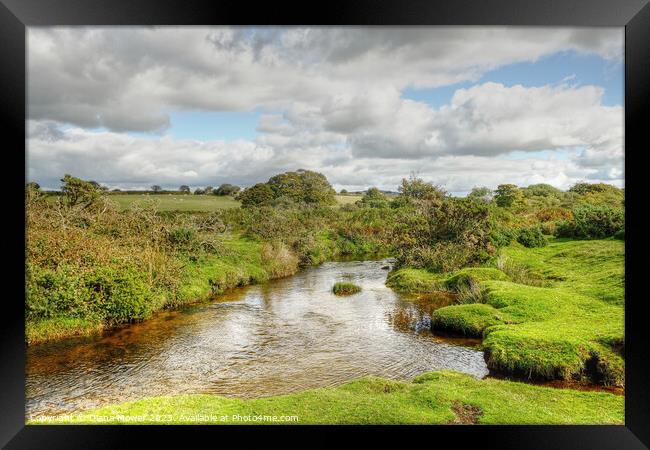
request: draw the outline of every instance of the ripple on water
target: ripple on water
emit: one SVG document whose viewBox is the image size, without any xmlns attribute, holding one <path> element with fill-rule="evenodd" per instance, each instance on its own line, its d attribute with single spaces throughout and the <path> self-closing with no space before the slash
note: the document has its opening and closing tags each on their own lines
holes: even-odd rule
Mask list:
<svg viewBox="0 0 650 450">
<path fill-rule="evenodd" d="M 212 303 L 192 306 L 183 310 L 161 312 L 150 320 L 118 329 L 101 337 L 81 338 L 29 347 L 27 351 L 27 416 L 73 412 L 106 404 L 137 399 L 149 396 L 188 393 L 209 393 L 245 398 L 283 394 L 318 387 L 333 386 L 368 374 L 396 379 L 408 379 L 427 371 L 448 368 L 482 378 L 488 373 L 482 353 L 471 346 L 476 340 L 456 340 L 435 336 L 429 331 L 431 310 L 453 302 L 453 297 L 442 295 L 414 298 L 401 297 L 385 286 L 387 260 L 377 261 L 330 262 L 303 271 L 294 276 L 259 285 L 236 289 Z M 331 285 L 340 280 L 351 280 L 362 287 L 361 293 L 343 298 L 331 294 Z"/>
</svg>

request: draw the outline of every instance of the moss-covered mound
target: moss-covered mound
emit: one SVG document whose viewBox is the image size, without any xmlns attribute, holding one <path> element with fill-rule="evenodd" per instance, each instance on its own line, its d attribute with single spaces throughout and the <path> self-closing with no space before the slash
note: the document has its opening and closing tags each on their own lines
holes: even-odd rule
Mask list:
<svg viewBox="0 0 650 450">
<path fill-rule="evenodd" d="M 528 249 L 518 245 L 504 249 L 504 256 L 547 282 L 545 287 L 532 286 L 509 281 L 507 276 L 494 268 L 463 269 L 444 278 L 438 275 L 436 279 L 448 289 L 461 290 L 466 286 L 478 283 L 485 294 L 478 297 L 481 303 L 448 306 L 432 312 L 432 328 L 444 331 L 485 338 L 483 344 L 489 369 L 502 373 L 547 379 L 567 379 L 588 377 L 595 381 L 609 385 L 624 386 L 624 361 L 622 355 L 624 340 L 623 280 L 624 248 L 622 242 L 610 239 L 597 241 L 555 241 L 543 248 Z M 407 272 L 410 279 L 427 279 L 428 273 L 411 269 Z"/>
<path fill-rule="evenodd" d="M 624 362 L 620 350 L 623 340 L 623 317 L 622 300 L 614 296 L 622 277 L 622 248 L 613 241 L 602 241 L 596 248 L 593 242 L 558 242 L 543 250 L 510 251 L 522 262 L 527 261 L 538 271 L 555 282 L 549 287 L 534 287 L 503 281 L 486 281 L 482 283 L 488 290 L 486 305 L 463 305 L 443 308 L 432 313 L 434 327 L 448 331 L 485 336 L 484 345 L 488 366 L 495 371 L 549 379 L 567 379 L 587 376 L 598 382 L 624 387 Z M 597 263 L 591 258 L 594 250 L 599 256 Z"/>
<path fill-rule="evenodd" d="M 333 285 L 332 292 L 336 295 L 342 296 L 355 294 L 361 291 L 361 287 L 353 283 L 349 282 L 338 282 Z"/>
</svg>

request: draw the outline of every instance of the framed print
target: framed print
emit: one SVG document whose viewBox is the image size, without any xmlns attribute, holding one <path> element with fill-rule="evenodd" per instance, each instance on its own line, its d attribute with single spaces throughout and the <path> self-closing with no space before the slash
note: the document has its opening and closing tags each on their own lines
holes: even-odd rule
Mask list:
<svg viewBox="0 0 650 450">
<path fill-rule="evenodd" d="M 537 3 L 531 2 L 342 2 L 288 11 L 273 5 L 254 7 L 233 2 L 2 1 L 2 121 L 6 136 L 15 138 L 7 173 L 25 190 L 6 189 L 15 228 L 6 246 L 24 257 L 24 264 L 7 263 L 7 282 L 18 293 L 8 296 L 3 330 L 2 444 L 10 448 L 122 446 L 138 435 L 167 438 L 185 433 L 289 433 L 341 428 L 382 437 L 387 429 L 430 439 L 441 434 L 458 441 L 498 442 L 500 448 L 644 448 L 649 443 L 648 348 L 643 334 L 641 166 L 650 83 L 650 8 L 646 1 Z"/>
</svg>

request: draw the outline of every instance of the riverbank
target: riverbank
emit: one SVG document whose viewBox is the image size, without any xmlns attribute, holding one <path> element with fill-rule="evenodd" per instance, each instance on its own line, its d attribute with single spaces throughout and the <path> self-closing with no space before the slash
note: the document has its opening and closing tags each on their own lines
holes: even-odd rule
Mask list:
<svg viewBox="0 0 650 450">
<path fill-rule="evenodd" d="M 530 249 L 516 244 L 502 249 L 500 258 L 493 268 L 463 269 L 449 275 L 434 274 L 421 270 L 403 269 L 389 275 L 388 285 L 399 291 L 419 294 L 441 289 L 460 291 L 462 304 L 440 308 L 432 313 L 432 329 L 465 335 L 482 337 L 488 368 L 498 373 L 529 378 L 552 379 L 573 379 L 588 378 L 596 383 L 624 387 L 624 242 L 612 239 L 583 241 L 553 240 L 546 247 Z"/>
<path fill-rule="evenodd" d="M 272 242 L 249 238 L 236 234 L 229 234 L 218 237 L 219 251 L 215 253 L 203 252 L 197 256 L 182 254 L 174 255 L 172 264 L 177 268 L 179 284 L 156 292 L 146 292 L 142 301 L 147 303 L 147 313 L 142 315 L 132 314 L 120 321 L 107 321 L 90 316 L 86 317 L 62 316 L 39 320 L 26 320 L 26 344 L 31 345 L 74 337 L 91 335 L 112 329 L 126 323 L 148 319 L 152 314 L 163 309 L 173 309 L 210 300 L 230 289 L 264 282 L 293 275 L 303 267 L 314 266 L 341 256 L 376 257 L 382 253 L 365 254 L 369 247 L 362 245 L 355 247 L 352 242 L 333 239 L 328 233 L 322 233 L 306 254 L 301 257 L 281 242 Z M 86 282 L 80 279 L 72 295 L 82 296 Z M 126 285 L 134 280 L 125 278 L 121 285 L 127 287 L 125 294 L 132 295 L 133 289 Z"/>
<path fill-rule="evenodd" d="M 279 423 L 286 424 L 624 424 L 624 398 L 613 394 L 541 387 L 522 383 L 492 379 L 478 380 L 470 376 L 450 371 L 440 371 L 420 375 L 411 382 L 401 382 L 375 377 L 367 377 L 335 387 L 309 390 L 287 395 L 244 400 L 211 395 L 184 395 L 168 397 L 157 397 L 101 408 L 70 416 L 63 416 L 44 421 L 32 420 L 29 424 L 180 424 L 186 423 L 223 424 Z"/>
</svg>

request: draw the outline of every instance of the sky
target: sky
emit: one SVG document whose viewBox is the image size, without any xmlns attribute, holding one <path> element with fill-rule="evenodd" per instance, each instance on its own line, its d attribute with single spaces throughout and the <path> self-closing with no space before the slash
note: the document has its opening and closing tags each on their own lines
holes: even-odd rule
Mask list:
<svg viewBox="0 0 650 450">
<path fill-rule="evenodd" d="M 145 189 L 155 184 L 165 188 L 217 186 L 226 182 L 248 187 L 283 171 L 305 169 L 323 172 L 336 189 L 363 190 L 373 186 L 395 191 L 401 179 L 413 174 L 462 196 L 475 187 L 512 183 L 522 186 L 544 182 L 565 190 L 578 181 L 601 182 L 624 186 L 623 101 L 624 28 L 444 27 L 32 27 L 28 28 L 27 178 L 47 189 L 58 189 L 64 173 L 96 181 L 112 189 Z"/>
</svg>

